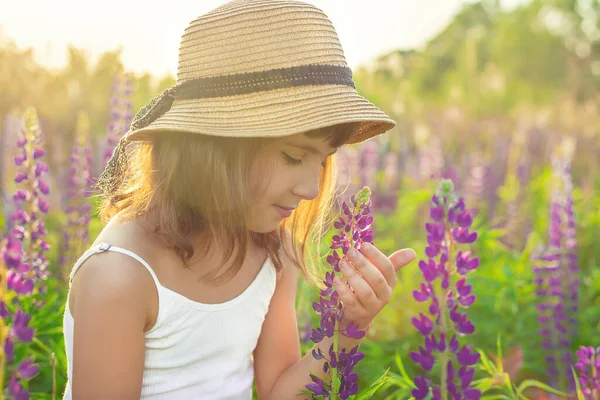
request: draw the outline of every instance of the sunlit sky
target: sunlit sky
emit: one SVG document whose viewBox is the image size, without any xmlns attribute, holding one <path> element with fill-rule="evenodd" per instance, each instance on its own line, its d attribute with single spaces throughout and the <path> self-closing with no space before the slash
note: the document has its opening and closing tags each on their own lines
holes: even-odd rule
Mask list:
<svg viewBox="0 0 600 400">
<path fill-rule="evenodd" d="M 127 69 L 140 73 L 147 71 L 158 76 L 168 73 L 175 75 L 180 38 L 187 25 L 197 17 L 225 3 L 225 0 L 169 0 L 165 2 L 154 2 L 135 0 L 104 0 L 97 2 L 77 0 L 54 0 L 14 1 L 4 0 L 0 6 L 0 30 L 22 48 L 32 47 L 39 62 L 51 68 L 58 68 L 66 64 L 66 48 L 68 43 L 86 50 L 94 62 L 102 52 L 122 48 L 122 61 Z M 322 9 L 334 24 L 344 50 L 349 66 L 352 68 L 392 49 L 419 47 L 448 23 L 466 0 L 303 0 Z M 508 9 L 528 1 L 524 0 L 500 0 L 503 7 Z"/>
</svg>

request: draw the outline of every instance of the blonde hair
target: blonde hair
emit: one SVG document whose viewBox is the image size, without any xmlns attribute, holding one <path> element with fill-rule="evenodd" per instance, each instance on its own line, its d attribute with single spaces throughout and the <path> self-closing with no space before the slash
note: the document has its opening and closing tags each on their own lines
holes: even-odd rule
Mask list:
<svg viewBox="0 0 600 400">
<path fill-rule="evenodd" d="M 229 260 L 238 246 L 240 250 L 230 267 L 217 277 L 217 270 L 202 275 L 200 279 L 208 283 L 219 284 L 232 278 L 240 269 L 247 253 L 247 245 L 250 240 L 258 247 L 266 250 L 277 271 L 281 270 L 282 264 L 279 251 L 281 244 L 287 256 L 300 270 L 310 284 L 320 286 L 319 273 L 312 254 L 308 255 L 307 243 L 319 243 L 334 202 L 336 167 L 332 156 L 328 157 L 320 171 L 318 197 L 309 201 L 303 201 L 290 217 L 282 222 L 277 230 L 267 233 L 250 232 L 247 227 L 247 215 L 253 198 L 248 184 L 250 168 L 260 150 L 272 139 L 258 138 L 220 137 L 176 132 L 165 132 L 155 135 L 148 141 L 132 143 L 127 149 L 127 162 L 122 182 L 115 190 L 101 196 L 98 212 L 101 220 L 105 223 L 118 213 L 125 220 L 154 211 L 158 217 L 155 231 L 188 267 L 187 261 L 195 254 L 191 235 L 202 235 L 203 253 L 208 253 L 213 243 L 224 243 L 227 250 L 224 260 Z M 352 123 L 336 125 L 306 132 L 307 137 L 325 137 L 331 147 L 338 147 L 346 143 L 352 132 Z M 304 262 L 307 258 L 312 262 L 309 266 Z"/>
</svg>

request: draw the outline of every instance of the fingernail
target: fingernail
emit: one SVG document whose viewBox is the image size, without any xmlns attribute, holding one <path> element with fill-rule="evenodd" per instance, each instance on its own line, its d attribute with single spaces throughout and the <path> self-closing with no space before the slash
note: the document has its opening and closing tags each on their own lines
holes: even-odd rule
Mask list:
<svg viewBox="0 0 600 400">
<path fill-rule="evenodd" d="M 353 258 L 357 257 L 358 253 L 357 255 L 357 250 L 353 248 L 350 248 L 348 252 L 348 257 Z"/>
</svg>

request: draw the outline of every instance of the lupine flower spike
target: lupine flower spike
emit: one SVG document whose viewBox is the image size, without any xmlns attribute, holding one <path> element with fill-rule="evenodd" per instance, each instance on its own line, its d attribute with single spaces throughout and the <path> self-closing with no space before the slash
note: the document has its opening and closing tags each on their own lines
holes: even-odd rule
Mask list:
<svg viewBox="0 0 600 400">
<path fill-rule="evenodd" d="M 0 388 L 4 388 L 5 378 L 10 372 L 10 378 L 7 385 L 9 395 L 14 399 L 25 400 L 29 399 L 29 392 L 25 383 L 40 372 L 32 357 L 20 361 L 16 359 L 15 347 L 32 342 L 34 337 L 34 329 L 28 325 L 32 316 L 23 311 L 18 302 L 22 296 L 31 296 L 36 284 L 39 293 L 43 281 L 47 276 L 47 261 L 44 254 L 48 249 L 48 244 L 44 241 L 45 231 L 43 215 L 48 212 L 49 206 L 43 195 L 49 194 L 49 187 L 40 177 L 48 171 L 48 167 L 41 159 L 45 153 L 39 146 L 40 134 L 39 122 L 35 109 L 29 107 L 24 114 L 24 129 L 17 143 L 18 153 L 14 161 L 20 169 L 15 180 L 17 184 L 22 184 L 24 188 L 18 189 L 13 197 L 17 207 L 12 217 L 13 225 L 8 235 L 0 244 L 0 345 Z M 34 303 L 35 307 L 42 305 Z"/>
<path fill-rule="evenodd" d="M 343 215 L 334 224 L 334 228 L 341 231 L 333 236 L 330 248 L 334 251 L 327 257 L 327 262 L 333 269 L 326 273 L 325 283 L 325 289 L 320 291 L 320 301 L 312 303 L 316 313 L 321 315 L 320 326 L 312 330 L 310 339 L 315 343 L 320 343 L 324 337 L 334 338 L 327 355 L 319 351 L 313 350 L 312 354 L 315 359 L 320 360 L 325 358 L 324 371 L 331 376 L 331 382 L 325 382 L 313 374 L 309 375 L 314 382 L 305 386 L 312 394 L 312 399 L 319 399 L 346 399 L 358 391 L 358 375 L 352 372 L 355 365 L 364 357 L 363 353 L 358 351 L 358 345 L 348 351 L 344 349 L 338 349 L 338 332 L 355 339 L 361 339 L 366 335 L 366 331 L 358 330 L 358 325 L 351 321 L 344 327 L 339 327 L 339 323 L 343 320 L 344 310 L 333 284 L 336 273 L 340 273 L 339 262 L 346 257 L 347 252 L 351 248 L 359 249 L 364 242 L 373 243 L 373 237 L 371 227 L 374 218 L 369 215 L 371 204 L 370 197 L 371 193 L 369 187 L 365 187 L 351 197 L 351 207 L 343 200 L 342 205 Z M 337 253 L 339 248 L 343 254 Z"/>
<path fill-rule="evenodd" d="M 89 223 L 91 219 L 91 205 L 86 197 L 91 181 L 91 161 L 88 157 L 90 145 L 89 132 L 89 120 L 86 114 L 81 112 L 78 116 L 76 136 L 71 157 L 71 166 L 69 172 L 65 212 L 67 219 L 67 224 L 63 231 L 59 261 L 59 265 L 62 279 L 66 279 L 67 271 L 77 258 L 84 250 L 87 245 L 89 237 Z"/>
<path fill-rule="evenodd" d="M 41 134 L 35 109 L 29 109 L 24 113 L 25 129 L 17 143 L 17 154 L 14 159 L 18 171 L 14 181 L 20 186 L 13 196 L 16 207 L 15 211 L 11 218 L 12 224 L 9 236 L 23 243 L 25 250 L 24 258 L 18 270 L 8 276 L 9 289 L 14 290 L 22 295 L 30 294 L 33 289 L 34 282 L 38 283 L 38 290 L 45 292 L 42 283 L 49 277 L 48 262 L 44 254 L 50 249 L 46 239 L 46 231 L 43 216 L 49 212 L 50 207 L 46 197 L 50 193 L 50 188 L 43 176 L 49 172 L 48 165 L 44 162 L 45 150 L 40 146 L 41 140 Z"/>
<path fill-rule="evenodd" d="M 556 155 L 552 158 L 554 182 L 550 211 L 549 245 L 545 248 L 538 250 L 538 254 L 534 256 L 537 265 L 534 267 L 536 290 L 538 301 L 537 307 L 540 339 L 541 346 L 544 353 L 550 385 L 559 390 L 566 391 L 575 389 L 575 383 L 570 370 L 573 361 L 571 347 L 577 332 L 577 319 L 580 279 L 576 236 L 575 234 L 576 222 L 573 208 L 572 183 L 570 172 L 572 154 L 567 141 L 562 146 L 568 149 L 561 155 Z"/>
<path fill-rule="evenodd" d="M 120 138 L 120 134 L 128 130 L 133 116 L 132 111 L 133 106 L 131 100 L 131 95 L 133 92 L 133 77 L 129 74 L 122 74 L 115 77 L 112 87 L 112 96 L 110 102 L 110 121 L 107 128 L 108 132 L 106 140 L 106 144 L 103 152 L 101 169 L 103 170 L 111 156 Z"/>
<path fill-rule="evenodd" d="M 419 347 L 419 351 L 410 353 L 412 360 L 427 372 L 431 372 L 437 360 L 440 366 L 441 378 L 439 383 L 435 383 L 426 374 L 413 379 L 416 386 L 412 393 L 416 400 L 423 400 L 431 393 L 433 399 L 479 399 L 481 395 L 480 391 L 471 387 L 474 371 L 473 366 L 478 362 L 480 355 L 469 345 L 461 345 L 458 338 L 474 333 L 475 327 L 463 311 L 475 302 L 475 297 L 467 280 L 467 275 L 479 266 L 479 258 L 473 257 L 470 250 L 460 250 L 455 254 L 456 249 L 459 245 L 470 244 L 476 240 L 478 233 L 470 231 L 473 220 L 462 198 L 455 198 L 453 181 L 443 180 L 439 186 L 437 194 L 432 197 L 430 213 L 431 222 L 426 223 L 428 245 L 425 250 L 428 259 L 419 261 L 419 267 L 425 280 L 420 285 L 420 289 L 413 292 L 413 297 L 419 302 L 429 302 L 428 313 L 422 313 L 412 319 L 414 326 L 424 338 L 424 345 Z"/>
<path fill-rule="evenodd" d="M 577 360 L 574 366 L 578 377 L 580 388 L 585 400 L 600 400 L 600 347 L 596 347 L 598 348 L 581 346 L 579 350 L 576 353 Z"/>
</svg>

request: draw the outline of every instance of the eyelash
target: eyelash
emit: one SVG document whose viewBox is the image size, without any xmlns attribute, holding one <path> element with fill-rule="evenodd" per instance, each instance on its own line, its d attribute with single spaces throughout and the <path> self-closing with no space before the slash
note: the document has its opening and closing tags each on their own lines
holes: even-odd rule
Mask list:
<svg viewBox="0 0 600 400">
<path fill-rule="evenodd" d="M 296 166 L 298 166 L 302 165 L 302 160 L 299 160 L 292 157 L 287 154 L 288 153 L 282 152 L 288 164 Z M 322 168 L 326 166 L 326 162 L 324 160 L 321 164 Z"/>
</svg>

